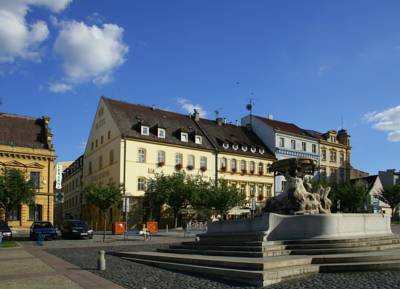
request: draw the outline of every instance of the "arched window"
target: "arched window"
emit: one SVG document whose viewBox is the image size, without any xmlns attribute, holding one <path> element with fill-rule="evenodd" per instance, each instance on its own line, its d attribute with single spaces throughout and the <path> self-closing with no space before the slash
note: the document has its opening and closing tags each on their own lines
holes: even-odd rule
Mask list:
<svg viewBox="0 0 400 289">
<path fill-rule="evenodd" d="M 237 163 L 236 159 L 232 159 L 231 162 L 231 168 L 232 172 L 236 172 L 237 170 Z"/>
</svg>

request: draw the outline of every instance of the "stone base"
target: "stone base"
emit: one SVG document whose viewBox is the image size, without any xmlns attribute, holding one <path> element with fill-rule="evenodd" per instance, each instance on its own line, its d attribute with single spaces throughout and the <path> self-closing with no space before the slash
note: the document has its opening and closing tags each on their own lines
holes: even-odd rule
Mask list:
<svg viewBox="0 0 400 289">
<path fill-rule="evenodd" d="M 354 237 L 368 237 L 376 235 L 391 235 L 390 215 L 374 214 L 329 214 L 307 215 L 282 215 L 271 213 L 266 213 L 253 219 L 237 220 L 232 220 L 213 222 L 209 222 L 207 232 L 203 235 L 219 235 L 258 232 L 265 232 L 266 240 L 288 240 L 311 239 L 324 239 Z"/>
</svg>

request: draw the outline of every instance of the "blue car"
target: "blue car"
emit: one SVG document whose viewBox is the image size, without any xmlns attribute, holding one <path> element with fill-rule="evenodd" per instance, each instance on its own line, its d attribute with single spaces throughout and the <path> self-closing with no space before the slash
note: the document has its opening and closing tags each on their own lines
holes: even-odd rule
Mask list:
<svg viewBox="0 0 400 289">
<path fill-rule="evenodd" d="M 55 227 L 49 222 L 36 221 L 32 223 L 30 230 L 30 239 L 33 240 L 37 240 L 40 235 L 42 236 L 42 240 L 50 240 L 57 239 L 57 232 Z"/>
</svg>

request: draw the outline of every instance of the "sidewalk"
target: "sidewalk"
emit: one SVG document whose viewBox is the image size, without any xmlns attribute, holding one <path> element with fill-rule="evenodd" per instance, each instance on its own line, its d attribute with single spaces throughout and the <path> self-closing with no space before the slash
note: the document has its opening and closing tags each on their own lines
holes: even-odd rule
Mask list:
<svg viewBox="0 0 400 289">
<path fill-rule="evenodd" d="M 123 288 L 90 272 L 83 270 L 78 267 L 52 255 L 38 248 L 31 246 L 9 249 L 0 249 L 0 289 L 79 289 L 121 289 Z"/>
</svg>

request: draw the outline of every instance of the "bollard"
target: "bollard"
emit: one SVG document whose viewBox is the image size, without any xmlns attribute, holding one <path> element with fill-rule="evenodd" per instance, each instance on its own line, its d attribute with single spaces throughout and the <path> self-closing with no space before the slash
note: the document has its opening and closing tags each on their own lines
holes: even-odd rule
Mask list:
<svg viewBox="0 0 400 289">
<path fill-rule="evenodd" d="M 37 236 L 37 245 L 39 246 L 43 246 L 44 235 L 43 234 L 39 232 Z"/>
<path fill-rule="evenodd" d="M 105 252 L 104 250 L 100 250 L 99 252 L 98 259 L 98 270 L 105 271 L 106 269 Z"/>
</svg>

